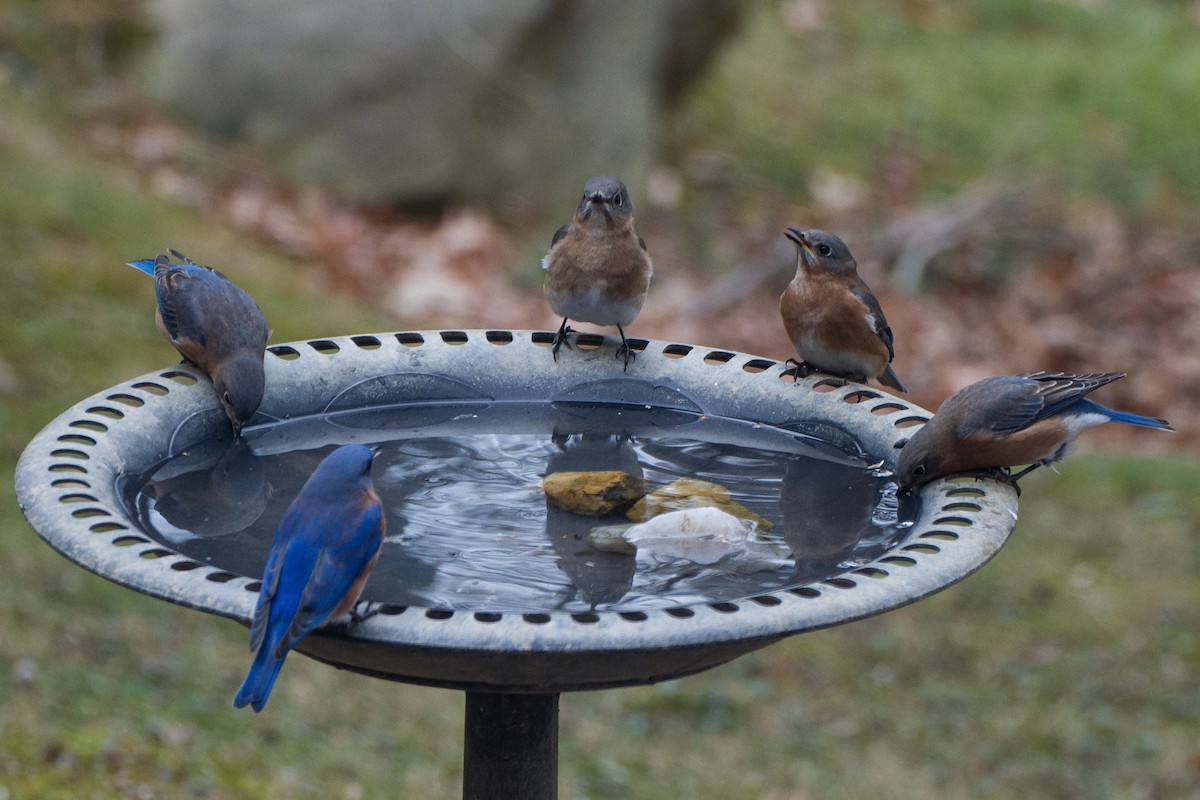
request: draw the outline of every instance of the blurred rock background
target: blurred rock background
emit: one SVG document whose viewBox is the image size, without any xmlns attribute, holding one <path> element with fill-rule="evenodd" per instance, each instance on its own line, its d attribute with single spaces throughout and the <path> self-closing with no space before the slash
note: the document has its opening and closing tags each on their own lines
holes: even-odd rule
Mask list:
<svg viewBox="0 0 1200 800">
<path fill-rule="evenodd" d="M 414 0 L 408 2 L 295 0 L 285 3 L 242 3 L 225 0 L 166 0 L 153 8 L 159 31 L 143 71 L 153 92 L 177 117 L 208 133 L 260 143 L 284 175 L 330 188 L 346 199 L 417 209 L 469 204 L 510 220 L 535 219 L 561 209 L 560 197 L 576 193 L 581 176 L 609 172 L 624 176 L 637 196 L 643 195 L 667 115 L 734 30 L 743 0 L 684 0 L 592 2 L 561 0 Z"/>
</svg>

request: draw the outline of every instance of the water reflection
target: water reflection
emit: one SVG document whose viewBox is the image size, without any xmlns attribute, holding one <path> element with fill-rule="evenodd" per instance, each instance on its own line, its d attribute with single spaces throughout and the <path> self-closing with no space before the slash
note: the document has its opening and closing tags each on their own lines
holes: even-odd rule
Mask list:
<svg viewBox="0 0 1200 800">
<path fill-rule="evenodd" d="M 826 464 L 818 471 L 803 461 L 790 459 L 786 464 L 779 497 L 780 535 L 792 549 L 795 557 L 795 576 L 805 581 L 824 577 L 854 548 L 867 530 L 872 517 L 875 488 L 872 482 L 863 481 L 864 471 L 862 467 L 850 467 L 838 464 Z"/>
<path fill-rule="evenodd" d="M 417 409 L 409 416 L 399 406 L 360 418 L 340 412 L 335 424 L 323 417 L 264 426 L 244 443 L 201 445 L 188 450 L 130 486 L 138 492 L 131 505 L 144 531 L 192 558 L 245 576 L 260 576 L 277 521 L 322 457 L 344 441 L 366 441 L 379 447 L 373 475 L 387 514 L 388 537 L 363 597 L 393 604 L 479 611 L 643 609 L 736 599 L 831 577 L 873 557 L 903 534 L 890 486 L 853 453 L 834 458 L 793 431 L 668 409 L 479 403 L 451 408 Z M 593 549 L 586 538 L 594 526 L 624 521 L 624 517 L 581 517 L 547 505 L 540 483 L 544 475 L 559 471 L 619 470 L 643 476 L 649 490 L 686 476 L 726 486 L 735 500 L 776 525 L 772 532 L 794 550 L 796 563 L 753 573 L 676 561 L 663 564 Z"/>
<path fill-rule="evenodd" d="M 557 556 L 557 566 L 567 577 L 574 588 L 577 598 L 591 608 L 619 601 L 631 588 L 636 564 L 634 556 L 597 551 L 588 544 L 588 535 L 593 527 L 601 524 L 625 521 L 622 515 L 606 518 L 586 517 L 557 508 L 546 500 L 545 532 Z M 605 435 L 586 433 L 570 436 L 556 433 L 551 440 L 555 450 L 548 459 L 545 473 L 618 470 L 639 477 L 645 476 L 631 439 L 624 435 Z"/>
<path fill-rule="evenodd" d="M 228 439 L 210 441 L 189 449 L 158 472 L 142 493 L 153 502 L 153 511 L 166 522 L 161 528 L 174 534 L 177 540 L 197 536 L 222 536 L 245 530 L 254 524 L 264 512 L 272 493 L 263 468 L 251 448 L 240 442 L 236 444 Z"/>
</svg>

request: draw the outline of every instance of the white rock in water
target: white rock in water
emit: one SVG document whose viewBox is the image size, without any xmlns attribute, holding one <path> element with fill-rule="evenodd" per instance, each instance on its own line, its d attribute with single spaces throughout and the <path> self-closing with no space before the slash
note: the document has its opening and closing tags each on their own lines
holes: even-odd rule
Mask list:
<svg viewBox="0 0 1200 800">
<path fill-rule="evenodd" d="M 770 568 L 767 562 L 779 563 L 790 555 L 790 550 L 781 543 L 765 542 L 757 537 L 756 524 L 712 507 L 703 507 L 666 513 L 625 529 L 621 535 L 622 540 L 637 548 L 639 556 L 652 556 L 659 559 L 681 559 L 700 564 L 711 565 L 723 560 L 755 562 L 758 568 Z"/>
</svg>

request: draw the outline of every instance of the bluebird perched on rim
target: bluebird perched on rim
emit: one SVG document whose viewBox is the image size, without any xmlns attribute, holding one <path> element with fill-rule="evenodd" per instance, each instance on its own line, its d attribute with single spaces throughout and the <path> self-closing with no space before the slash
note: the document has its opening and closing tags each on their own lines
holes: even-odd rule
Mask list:
<svg viewBox="0 0 1200 800">
<path fill-rule="evenodd" d="M 911 437 L 900 452 L 896 479 L 902 491 L 957 472 L 996 469 L 1021 465 L 1030 465 L 1009 479 L 1014 482 L 1038 466 L 1052 464 L 1062 459 L 1081 429 L 1111 421 L 1173 431 L 1167 421 L 1109 409 L 1084 397 L 1093 390 L 1126 376 L 1123 372 L 1078 374 L 1037 372 L 1029 374 L 993 376 L 967 386 L 944 401 L 933 418 Z"/>
<path fill-rule="evenodd" d="M 889 365 L 894 356 L 893 335 L 877 299 L 857 273 L 857 264 L 848 247 L 839 237 L 824 231 L 789 228 L 784 235 L 798 246 L 796 276 L 781 295 L 780 308 L 785 329 L 801 359 L 796 365 L 796 379 L 817 370 L 862 383 L 873 377 L 884 385 L 902 392 L 908 391 Z"/>
<path fill-rule="evenodd" d="M 574 332 L 567 324 L 569 319 L 618 328 L 622 341 L 616 356 L 624 356 L 624 369 L 635 355 L 630 349 L 623 328 L 634 320 L 643 305 L 652 276 L 652 264 L 644 242 L 635 230 L 632 203 L 625 185 L 615 177 L 599 176 L 588 179 L 572 222 L 556 231 L 549 251 L 542 263 L 547 273 L 543 288 L 552 310 L 564 319 L 554 339 L 552 353 L 555 360 L 561 344 L 570 347 L 568 335 Z"/>
<path fill-rule="evenodd" d="M 166 254 L 127 263 L 154 278 L 157 304 L 156 321 L 159 332 L 173 344 L 186 361 L 195 365 L 210 377 L 221 405 L 237 436 L 261 403 L 265 382 L 263 359 L 269 332 L 264 315 L 253 299 L 217 270 L 198 265 L 177 251 L 170 250 L 183 263 L 173 265 Z"/>
<path fill-rule="evenodd" d="M 342 445 L 323 459 L 287 510 L 273 538 L 251 627 L 251 649 L 257 655 L 234 701 L 235 708 L 250 704 L 257 713 L 265 706 L 287 653 L 304 637 L 329 618 L 353 611 L 382 547 L 386 521 L 379 498 L 372 485 L 370 473 L 374 452 L 364 445 Z"/>
</svg>

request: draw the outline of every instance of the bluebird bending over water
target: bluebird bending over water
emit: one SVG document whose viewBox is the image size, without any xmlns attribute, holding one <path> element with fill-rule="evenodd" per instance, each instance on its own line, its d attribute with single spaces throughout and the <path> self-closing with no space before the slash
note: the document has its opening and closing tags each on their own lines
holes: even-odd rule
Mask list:
<svg viewBox="0 0 1200 800">
<path fill-rule="evenodd" d="M 287 653 L 305 636 L 329 618 L 352 611 L 378 557 L 385 533 L 385 516 L 369 475 L 374 453 L 364 445 L 345 445 L 335 450 L 320 463 L 287 510 L 275 534 L 266 566 L 251 628 L 251 649 L 257 655 L 233 703 L 237 708 L 250 704 L 256 712 L 264 708 Z"/>
<path fill-rule="evenodd" d="M 212 381 L 221 405 L 237 436 L 261 403 L 265 383 L 263 359 L 269 333 L 264 315 L 253 299 L 218 271 L 196 264 L 178 252 L 171 250 L 184 263 L 172 265 L 168 255 L 127 263 L 154 278 L 157 304 L 156 321 L 160 333 L 175 346 L 184 359 L 205 372 Z"/>
<path fill-rule="evenodd" d="M 796 365 L 796 379 L 815 369 L 861 383 L 873 377 L 884 385 L 902 392 L 907 391 L 889 364 L 894 356 L 893 335 L 877 299 L 857 273 L 857 264 L 848 247 L 839 237 L 823 231 L 788 228 L 784 235 L 798 246 L 796 276 L 780 297 L 780 309 L 785 329 L 801 359 Z"/>
<path fill-rule="evenodd" d="M 547 270 L 544 291 L 552 310 L 564 319 L 554 339 L 552 354 L 556 360 L 560 346 L 566 344 L 570 349 L 568 319 L 617 327 L 623 342 L 616 356 L 623 356 L 625 369 L 635 354 L 630 350 L 623 328 L 633 321 L 643 305 L 652 275 L 652 265 L 643 240 L 635 232 L 632 203 L 625 185 L 614 177 L 601 176 L 588 179 L 572 222 L 555 232 L 549 253 L 543 258 L 543 268 Z"/>
<path fill-rule="evenodd" d="M 1076 374 L 1037 372 L 1027 374 L 990 377 L 965 387 L 944 401 L 931 421 L 914 434 L 900 452 L 897 478 L 902 491 L 957 472 L 1031 465 L 1009 479 L 1014 482 L 1038 466 L 1061 461 L 1081 429 L 1111 421 L 1173 431 L 1167 421 L 1114 410 L 1084 398 L 1091 391 L 1126 376 L 1122 373 Z"/>
</svg>

